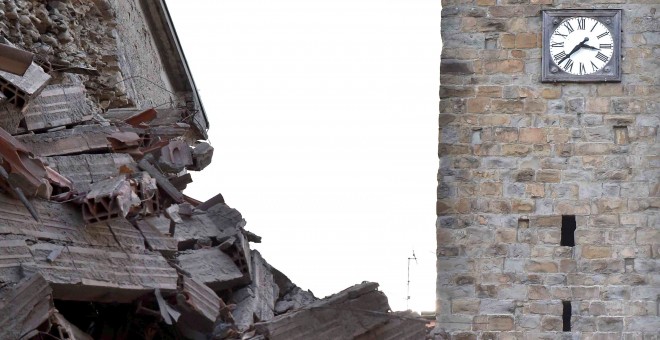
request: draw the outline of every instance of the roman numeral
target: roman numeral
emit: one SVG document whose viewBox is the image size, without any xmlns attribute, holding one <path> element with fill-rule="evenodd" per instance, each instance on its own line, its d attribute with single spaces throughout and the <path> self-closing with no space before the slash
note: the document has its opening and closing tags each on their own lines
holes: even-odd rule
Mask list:
<svg viewBox="0 0 660 340">
<path fill-rule="evenodd" d="M 593 31 L 598 24 L 598 20 L 594 25 L 590 31 L 590 32 L 594 32 Z"/>
<path fill-rule="evenodd" d="M 597 36 L 599 39 L 605 36 L 609 35 L 609 31 L 606 31 Z"/>
<path fill-rule="evenodd" d="M 581 75 L 586 73 L 586 69 L 583 63 L 580 62 L 579 69 L 579 74 Z"/>
<path fill-rule="evenodd" d="M 556 42 L 558 43 L 553 42 L 552 44 L 551 42 L 551 47 L 564 47 L 564 42 Z"/>
<path fill-rule="evenodd" d="M 566 35 L 564 35 L 559 33 L 555 33 L 555 35 L 561 36 L 565 38 L 568 36 Z"/>
<path fill-rule="evenodd" d="M 607 62 L 609 58 L 605 55 L 599 52 L 598 53 L 596 56 L 596 58 L 604 62 Z"/>
<path fill-rule="evenodd" d="M 594 61 L 590 61 L 592 68 L 592 72 L 594 72 L 599 69 L 598 68 L 593 62 Z"/>
<path fill-rule="evenodd" d="M 569 58 L 565 65 L 563 67 L 565 71 L 570 72 L 572 71 L 572 67 L 574 62 L 573 61 L 573 60 Z"/>
<path fill-rule="evenodd" d="M 555 61 L 556 62 L 562 59 L 567 56 L 566 55 L 563 51 L 553 56 L 553 58 Z"/>
<path fill-rule="evenodd" d="M 564 25 L 567 29 L 569 34 L 573 32 L 574 30 L 571 24 L 567 20 Z"/>
<path fill-rule="evenodd" d="M 586 25 L 586 19 L 584 18 L 579 18 L 577 19 L 578 23 L 578 29 L 583 30 L 585 29 Z"/>
<path fill-rule="evenodd" d="M 612 49 L 612 44 L 600 44 L 600 48 L 603 49 Z"/>
</svg>

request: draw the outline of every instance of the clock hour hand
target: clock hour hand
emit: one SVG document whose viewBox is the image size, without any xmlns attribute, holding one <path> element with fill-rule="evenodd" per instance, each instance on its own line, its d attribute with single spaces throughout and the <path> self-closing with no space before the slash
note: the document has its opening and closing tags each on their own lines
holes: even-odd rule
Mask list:
<svg viewBox="0 0 660 340">
<path fill-rule="evenodd" d="M 557 62 L 557 65 L 559 65 L 565 60 L 582 47 L 586 45 L 584 44 L 590 39 L 587 37 L 585 37 L 583 41 L 574 47 L 567 55 Z"/>
</svg>

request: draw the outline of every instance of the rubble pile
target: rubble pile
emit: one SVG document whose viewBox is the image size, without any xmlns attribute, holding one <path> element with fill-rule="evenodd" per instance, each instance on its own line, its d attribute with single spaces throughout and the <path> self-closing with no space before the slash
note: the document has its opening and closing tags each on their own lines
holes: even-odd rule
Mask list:
<svg viewBox="0 0 660 340">
<path fill-rule="evenodd" d="M 246 221 L 238 211 L 227 205 L 220 194 L 203 203 L 182 193 L 192 180 L 189 171 L 202 171 L 212 160 L 213 148 L 207 141 L 202 109 L 182 95 L 167 107 L 139 107 L 125 94 L 106 83 L 121 76 L 122 68 L 109 66 L 116 62 L 117 36 L 111 28 L 117 24 L 113 8 L 122 2 L 104 1 L 42 1 L 1 0 L 0 9 L 0 207 L 0 339 L 398 339 L 422 339 L 425 335 L 425 321 L 414 315 L 390 313 L 387 299 L 374 283 L 363 283 L 320 301 L 311 292 L 302 290 L 250 248 L 250 243 L 261 242 L 261 238 L 245 229 Z"/>
</svg>

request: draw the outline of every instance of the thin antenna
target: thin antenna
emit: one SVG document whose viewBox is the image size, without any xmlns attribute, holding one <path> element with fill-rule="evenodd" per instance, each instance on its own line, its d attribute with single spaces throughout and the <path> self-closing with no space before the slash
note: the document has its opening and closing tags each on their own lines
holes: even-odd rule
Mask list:
<svg viewBox="0 0 660 340">
<path fill-rule="evenodd" d="M 407 280 L 407 293 L 406 298 L 407 296 L 406 303 L 406 309 L 409 309 L 410 291 L 410 260 L 415 260 L 415 263 L 417 263 L 417 259 L 414 250 L 412 252 L 412 257 L 408 257 Z"/>
</svg>

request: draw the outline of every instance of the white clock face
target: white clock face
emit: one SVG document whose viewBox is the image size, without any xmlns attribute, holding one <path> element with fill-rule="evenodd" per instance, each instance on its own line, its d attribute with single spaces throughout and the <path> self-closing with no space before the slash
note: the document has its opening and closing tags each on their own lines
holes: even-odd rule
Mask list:
<svg viewBox="0 0 660 340">
<path fill-rule="evenodd" d="M 596 19 L 585 17 L 574 17 L 563 20 L 550 37 L 550 53 L 554 62 L 558 67 L 566 72 L 576 75 L 585 75 L 594 73 L 603 68 L 611 58 L 614 50 L 612 34 L 606 26 Z"/>
</svg>

